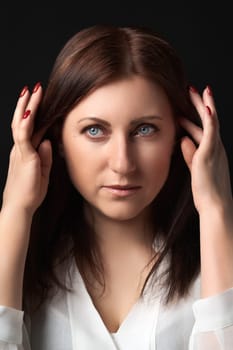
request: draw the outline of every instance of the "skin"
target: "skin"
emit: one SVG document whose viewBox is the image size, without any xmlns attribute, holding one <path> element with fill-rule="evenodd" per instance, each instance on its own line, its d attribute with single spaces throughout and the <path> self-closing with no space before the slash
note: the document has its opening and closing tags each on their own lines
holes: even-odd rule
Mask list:
<svg viewBox="0 0 233 350">
<path fill-rule="evenodd" d="M 150 204 L 162 187 L 168 175 L 175 139 L 175 124 L 167 97 L 161 88 L 140 77 L 131 78 L 112 83 L 98 89 L 78 104 L 67 116 L 63 127 L 62 138 L 63 153 L 67 164 L 70 176 L 75 186 L 85 199 L 87 204 L 86 209 L 87 215 L 91 211 L 98 226 L 98 231 L 107 232 L 104 228 L 105 222 L 112 223 L 112 232 L 116 231 L 115 225 L 125 226 L 130 225 L 133 231 L 140 231 L 136 228 L 141 220 L 144 224 Z M 118 196 L 110 191 L 105 187 L 114 184 L 121 185 L 130 184 L 141 187 L 135 193 L 122 197 Z M 91 118 L 97 118 L 102 119 L 97 121 Z"/>
<path fill-rule="evenodd" d="M 70 159 L 67 143 L 63 146 L 71 176 L 83 190 L 88 204 L 87 212 L 92 209 L 97 219 L 97 229 L 99 233 L 108 231 L 102 237 L 111 237 L 114 242 L 119 242 L 112 254 L 117 258 L 125 258 L 113 260 L 119 262 L 116 267 L 110 266 L 108 271 L 115 271 L 116 280 L 125 269 L 128 255 L 130 261 L 129 266 L 136 275 L 148 258 L 148 250 L 140 244 L 142 240 L 140 223 L 144 220 L 141 214 L 156 194 L 166 177 L 169 160 L 163 164 L 162 178 L 156 178 L 157 184 L 155 188 L 147 167 L 152 151 L 144 160 L 140 153 L 142 149 L 156 150 L 164 141 L 156 136 L 154 141 L 137 140 L 126 143 L 129 121 L 145 111 L 138 109 L 128 109 L 124 104 L 122 110 L 127 122 L 121 118 L 122 123 L 118 123 L 115 115 L 106 110 L 100 111 L 104 118 L 111 118 L 112 131 L 106 141 L 93 143 L 77 133 L 75 127 L 69 137 L 77 152 L 83 156 L 82 149 L 77 150 L 76 136 L 82 138 L 83 143 L 102 156 L 93 160 L 93 154 L 87 157 L 95 162 L 91 166 L 97 176 L 95 181 L 88 190 L 81 181 L 84 175 L 76 178 L 75 162 Z M 218 118 L 213 97 L 208 88 L 205 88 L 202 95 L 195 91 L 190 91 L 190 97 L 201 117 L 203 129 L 184 119 L 180 119 L 181 126 L 185 128 L 196 142 L 196 147 L 189 137 L 182 139 L 181 146 L 184 157 L 191 174 L 194 202 L 200 217 L 201 267 L 201 296 L 206 297 L 219 293 L 233 286 L 233 207 L 228 164 L 225 150 L 220 137 Z M 41 135 L 32 136 L 34 117 L 42 95 L 42 90 L 41 86 L 33 95 L 27 89 L 18 101 L 12 123 L 12 131 L 14 142 L 10 158 L 9 170 L 3 197 L 3 203 L 0 216 L 0 304 L 22 309 L 22 285 L 25 259 L 27 251 L 31 220 L 35 211 L 46 195 L 52 159 L 51 145 L 48 140 L 40 143 Z M 135 203 L 130 199 L 117 201 L 98 188 L 109 178 L 114 181 L 129 179 L 135 171 L 137 182 L 142 173 L 142 184 L 143 189 L 147 180 L 152 193 L 146 191 L 135 196 Z M 128 303 L 134 299 L 128 284 L 125 289 Z M 171 136 L 166 155 L 169 159 L 172 149 L 173 137 Z M 67 116 L 67 124 L 64 128 L 63 138 L 67 129 L 74 113 Z M 152 158 L 154 170 L 161 162 L 154 155 Z M 109 231 L 101 230 L 112 228 L 112 222 L 118 223 L 110 236 Z M 142 259 L 136 268 L 134 263 L 136 254 Z M 27 118 L 23 118 L 24 110 L 32 110 Z M 133 236 L 133 230 L 139 225 L 140 229 Z M 139 147 L 137 157 L 133 147 Z M 139 103 L 136 98 L 132 96 L 133 103 Z M 123 246 L 120 242 L 126 243 L 126 248 L 121 250 Z M 86 168 L 86 176 L 91 176 Z M 106 254 L 106 262 L 111 260 Z M 124 303 L 122 310 L 128 309 Z M 122 318 L 123 312 L 118 319 L 118 323 Z M 208 113 L 207 104 L 212 112 Z M 112 243 L 108 240 L 105 247 Z M 107 99 L 107 106 L 112 107 Z M 120 98 L 117 102 L 124 102 Z M 172 126 L 172 122 L 167 123 Z M 122 147 L 117 147 L 120 143 Z"/>
<path fill-rule="evenodd" d="M 89 286 L 89 293 L 105 323 L 111 331 L 116 331 L 133 305 L 139 297 L 142 286 L 152 264 L 146 267 L 153 254 L 149 222 L 150 204 L 161 189 L 168 175 L 171 157 L 174 146 L 176 131 L 175 124 L 168 98 L 160 87 L 156 86 L 140 77 L 136 76 L 112 83 L 99 88 L 84 99 L 67 115 L 62 132 L 62 148 L 72 182 L 86 201 L 86 215 L 92 225 L 94 217 L 94 227 L 99 240 L 105 269 L 106 288 L 103 297 L 98 297 L 102 290 L 97 284 L 94 288 Z M 105 186 L 116 184 L 123 185 L 127 183 L 141 187 L 136 192 L 123 197 L 109 191 Z"/>
</svg>

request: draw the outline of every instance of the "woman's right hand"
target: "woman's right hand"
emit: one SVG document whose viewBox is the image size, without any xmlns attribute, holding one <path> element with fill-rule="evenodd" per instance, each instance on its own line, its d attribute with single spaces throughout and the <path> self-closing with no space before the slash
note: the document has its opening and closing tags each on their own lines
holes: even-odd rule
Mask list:
<svg viewBox="0 0 233 350">
<path fill-rule="evenodd" d="M 49 181 L 49 176 L 52 163 L 52 152 L 50 140 L 41 141 L 43 133 L 33 135 L 34 121 L 37 109 L 42 97 L 42 87 L 38 82 L 34 88 L 31 95 L 27 87 L 23 89 L 18 100 L 11 125 L 14 144 L 11 150 L 7 178 L 3 194 L 2 208 L 10 207 L 26 210 L 29 214 L 33 215 L 36 209 L 39 207 L 46 195 Z"/>
</svg>

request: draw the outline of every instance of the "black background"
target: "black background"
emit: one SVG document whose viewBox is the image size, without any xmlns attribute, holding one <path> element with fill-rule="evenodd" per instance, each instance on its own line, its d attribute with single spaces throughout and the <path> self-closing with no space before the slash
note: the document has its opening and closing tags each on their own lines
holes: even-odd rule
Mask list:
<svg viewBox="0 0 233 350">
<path fill-rule="evenodd" d="M 29 2 L 29 5 L 22 2 L 0 5 L 0 58 L 1 75 L 0 94 L 1 107 L 0 118 L 0 155 L 1 159 L 0 176 L 0 189 L 2 193 L 7 172 L 8 162 L 8 157 L 12 143 L 10 125 L 17 98 L 23 86 L 28 85 L 31 89 L 38 80 L 45 86 L 55 58 L 67 40 L 80 29 L 98 23 L 126 25 L 135 24 L 150 26 L 170 41 L 183 58 L 190 81 L 200 92 L 208 84 L 212 87 L 218 111 L 221 127 L 221 133 L 229 159 L 231 175 L 233 170 L 232 138 L 231 134 L 232 120 L 233 66 L 232 42 L 233 28 L 230 9 L 224 1 L 214 3 L 210 1 L 187 1 L 183 2 L 175 1 L 145 1 L 128 3 L 123 1 L 105 3 L 96 1 L 86 3 L 75 1 L 63 1 L 58 3 Z"/>
</svg>

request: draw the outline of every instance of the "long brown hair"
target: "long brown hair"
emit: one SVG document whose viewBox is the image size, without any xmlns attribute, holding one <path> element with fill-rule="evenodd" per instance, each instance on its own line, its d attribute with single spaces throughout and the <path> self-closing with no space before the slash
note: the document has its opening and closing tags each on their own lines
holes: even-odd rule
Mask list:
<svg viewBox="0 0 233 350">
<path fill-rule="evenodd" d="M 61 50 L 55 62 L 36 118 L 35 131 L 45 127 L 47 131 L 44 137 L 50 139 L 53 147 L 53 162 L 48 191 L 45 199 L 34 215 L 31 231 L 31 236 L 25 269 L 24 288 L 24 301 L 33 300 L 39 305 L 46 299 L 55 286 L 63 289 L 68 288 L 63 275 L 58 273 L 57 267 L 63 263 L 69 269 L 70 257 L 74 257 L 78 267 L 84 278 L 89 278 L 85 274 L 85 266 L 89 267 L 96 279 L 103 283 L 103 268 L 99 249 L 95 234 L 84 219 L 83 210 L 83 199 L 70 181 L 64 160 L 59 151 L 59 144 L 63 122 L 66 116 L 82 99 L 100 86 L 133 75 L 139 75 L 161 86 L 167 95 L 173 110 L 174 118 L 183 116 L 199 124 L 200 122 L 197 113 L 191 103 L 188 92 L 188 84 L 183 63 L 173 47 L 164 39 L 151 29 L 143 27 L 121 27 L 106 25 L 97 25 L 81 30 L 70 39 Z M 172 158 L 169 176 L 164 186 L 152 204 L 156 217 L 154 224 L 154 239 L 160 239 L 163 243 L 160 248 L 159 258 L 154 265 L 144 285 L 144 288 L 149 278 L 157 269 L 164 258 L 169 257 L 168 267 L 164 273 L 164 286 L 167 292 L 166 302 L 171 301 L 175 296 L 182 297 L 186 295 L 192 283 L 200 271 L 198 216 L 193 203 L 189 171 L 182 157 L 179 140 L 185 132 L 181 129 L 177 134 L 177 143 Z"/>
</svg>

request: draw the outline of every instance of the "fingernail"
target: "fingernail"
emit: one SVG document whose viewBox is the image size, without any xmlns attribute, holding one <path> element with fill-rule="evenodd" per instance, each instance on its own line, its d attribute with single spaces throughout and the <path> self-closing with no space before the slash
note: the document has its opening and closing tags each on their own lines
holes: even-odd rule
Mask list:
<svg viewBox="0 0 233 350">
<path fill-rule="evenodd" d="M 28 89 L 28 86 L 24 86 L 22 90 L 21 91 L 20 95 L 18 96 L 20 97 L 24 96 L 24 95 Z"/>
<path fill-rule="evenodd" d="M 189 90 L 193 93 L 197 93 L 198 92 L 196 88 L 193 86 L 189 86 Z"/>
<path fill-rule="evenodd" d="M 30 115 L 31 111 L 32 110 L 29 110 L 25 111 L 25 112 L 22 118 L 25 119 Z"/>
<path fill-rule="evenodd" d="M 206 87 L 207 91 L 207 93 L 211 96 L 213 96 L 213 93 L 211 88 L 208 84 Z"/>
<path fill-rule="evenodd" d="M 206 106 L 206 109 L 209 115 L 212 115 L 212 112 L 209 106 Z"/>
<path fill-rule="evenodd" d="M 32 93 L 34 93 L 38 90 L 41 85 L 41 83 L 39 82 L 37 82 L 34 87 Z"/>
</svg>

